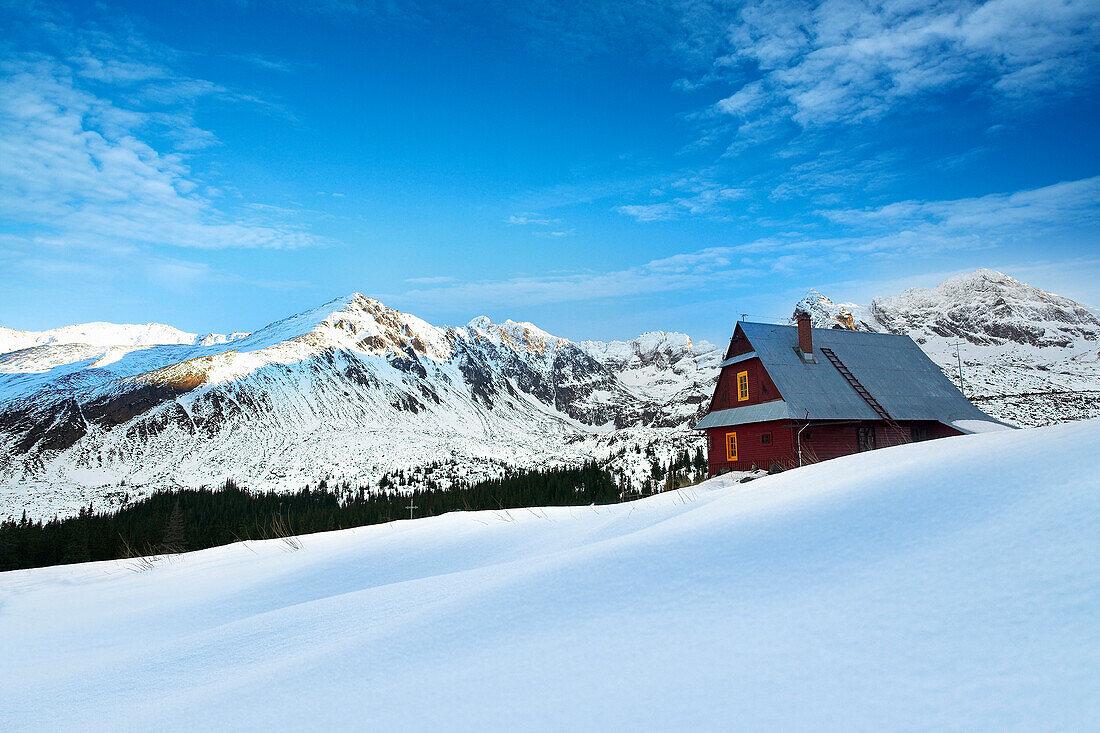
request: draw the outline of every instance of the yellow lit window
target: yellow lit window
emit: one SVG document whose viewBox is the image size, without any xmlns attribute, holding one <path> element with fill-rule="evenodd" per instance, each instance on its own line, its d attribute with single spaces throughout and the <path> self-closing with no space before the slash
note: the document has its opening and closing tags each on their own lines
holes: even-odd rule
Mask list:
<svg viewBox="0 0 1100 733">
<path fill-rule="evenodd" d="M 735 432 L 726 433 L 727 453 L 727 461 L 735 461 L 738 459 L 737 448 L 737 436 Z"/>
<path fill-rule="evenodd" d="M 749 399 L 749 385 L 748 372 L 744 371 L 737 374 L 738 396 L 738 401 L 745 401 Z"/>
</svg>

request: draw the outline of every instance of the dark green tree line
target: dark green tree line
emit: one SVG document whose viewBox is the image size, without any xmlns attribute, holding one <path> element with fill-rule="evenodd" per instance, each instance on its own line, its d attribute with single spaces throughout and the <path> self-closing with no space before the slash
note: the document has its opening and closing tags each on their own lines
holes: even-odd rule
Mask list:
<svg viewBox="0 0 1100 733">
<path fill-rule="evenodd" d="M 591 463 L 580 467 L 505 473 L 502 477 L 465 486 L 421 488 L 410 491 L 396 491 L 390 479 L 380 489 L 345 485 L 331 489 L 324 480 L 315 488 L 307 487 L 293 493 L 251 492 L 229 481 L 219 489 L 187 489 L 158 492 L 113 512 L 96 512 L 90 507 L 81 509 L 77 516 L 46 521 L 8 520 L 0 523 L 0 571 L 59 564 L 152 555 L 202 549 L 241 540 L 268 539 L 386 522 L 409 517 L 409 502 L 416 506 L 415 517 L 430 516 L 452 511 L 520 508 L 527 506 L 582 505 L 619 502 L 621 489 L 608 472 Z"/>
</svg>

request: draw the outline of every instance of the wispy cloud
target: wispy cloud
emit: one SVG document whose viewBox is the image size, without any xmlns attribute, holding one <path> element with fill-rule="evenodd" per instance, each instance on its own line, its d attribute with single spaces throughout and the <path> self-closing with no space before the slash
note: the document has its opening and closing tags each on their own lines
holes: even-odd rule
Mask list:
<svg viewBox="0 0 1100 733">
<path fill-rule="evenodd" d="M 68 252 L 62 257 L 48 250 L 27 253 L 25 257 L 13 259 L 9 271 L 37 283 L 70 283 L 78 279 L 82 286 L 113 290 L 125 287 L 126 281 L 136 277 L 153 284 L 159 289 L 175 293 L 192 294 L 204 286 L 215 285 L 245 286 L 270 290 L 291 290 L 311 287 L 311 282 L 299 280 L 251 278 L 217 268 L 207 263 L 155 255 L 127 256 L 120 260 L 97 253 Z"/>
<path fill-rule="evenodd" d="M 527 226 L 531 225 L 540 226 L 548 226 L 561 220 L 548 218 L 538 214 L 529 212 L 527 213 L 520 213 L 511 215 L 506 219 L 506 223 L 516 226 Z"/>
<path fill-rule="evenodd" d="M 567 229 L 559 228 L 563 220 L 531 212 L 512 214 L 506 219 L 506 223 L 512 226 L 531 227 L 533 236 L 541 238 L 558 238 L 572 236 L 576 230 L 572 228 Z"/>
<path fill-rule="evenodd" d="M 522 305 L 623 298 L 680 291 L 720 291 L 768 274 L 834 273 L 837 267 L 856 260 L 924 256 L 947 250 L 993 248 L 1026 232 L 1029 238 L 1053 234 L 1084 223 L 1100 224 L 1100 176 L 1026 191 L 980 197 L 938 201 L 906 201 L 876 208 L 821 210 L 817 215 L 841 232 L 828 236 L 789 232 L 740 244 L 691 251 L 616 270 L 526 275 L 497 280 L 466 281 L 430 278 L 408 282 L 425 286 L 385 297 L 413 305 L 503 304 Z"/>
<path fill-rule="evenodd" d="M 422 277 L 406 278 L 404 282 L 415 285 L 435 285 L 456 282 L 457 278 L 450 276 L 430 276 L 428 277 Z"/>
<path fill-rule="evenodd" d="M 682 149 L 692 157 L 711 150 L 716 157 L 707 167 L 717 186 L 769 188 L 771 202 L 809 195 L 820 205 L 822 195 L 839 199 L 855 185 L 882 185 L 899 160 L 883 160 L 881 152 L 861 150 L 860 139 L 875 139 L 871 126 L 888 122 L 892 115 L 923 112 L 961 96 L 986 115 L 975 120 L 976 131 L 1010 123 L 1051 101 L 1096 88 L 1100 74 L 1100 6 L 1093 0 L 941 0 L 929 3 L 889 0 L 759 0 L 739 3 L 712 3 L 707 13 L 693 16 L 681 5 L 672 4 L 684 22 L 664 41 L 671 55 L 684 38 L 707 38 L 706 29 L 691 23 L 718 23 L 726 31 L 720 43 L 701 43 L 696 49 L 711 54 L 708 68 L 676 83 L 673 87 L 697 97 L 712 96 L 709 104 L 686 117 L 695 127 L 696 140 Z M 656 200 L 627 200 L 616 210 L 637 220 L 651 222 L 690 217 L 721 218 L 730 214 L 722 202 L 670 190 Z M 751 181 L 737 180 L 740 156 L 759 150 L 770 156 L 771 170 Z M 679 58 L 686 67 L 700 59 Z M 837 137 L 853 142 L 838 147 Z"/>
<path fill-rule="evenodd" d="M 294 71 L 298 68 L 298 65 L 288 61 L 258 53 L 235 54 L 231 58 L 249 65 L 260 70 L 287 73 Z"/>
<path fill-rule="evenodd" d="M 382 296 L 386 300 L 420 304 L 541 304 L 636 296 L 643 293 L 667 292 L 699 286 L 702 281 L 711 284 L 719 282 L 730 283 L 748 278 L 754 273 L 746 269 L 730 269 L 728 252 L 722 250 L 705 251 L 651 261 L 638 266 L 615 271 L 563 273 L 534 276 L 521 276 L 500 280 L 457 281 L 434 287 L 413 289 L 400 294 Z"/>
<path fill-rule="evenodd" d="M 719 112 L 750 120 L 770 116 L 786 117 L 803 127 L 879 118 L 903 102 L 967 85 L 1004 100 L 1091 84 L 1100 55 L 1100 41 L 1094 31 L 1100 21 L 1100 6 L 1090 0 L 991 0 L 979 4 L 968 0 L 949 0 L 934 3 L 864 2 L 793 3 L 769 1 L 744 5 L 730 29 L 731 51 L 721 62 L 733 75 L 757 75 L 715 106 Z"/>
<path fill-rule="evenodd" d="M 689 177 L 671 181 L 667 186 L 651 190 L 651 197 L 665 198 L 669 192 L 678 193 L 672 198 L 653 203 L 621 205 L 615 208 L 620 213 L 628 215 L 640 222 L 666 221 L 695 216 L 706 216 L 712 218 L 727 218 L 729 214 L 727 207 L 731 202 L 741 201 L 749 197 L 749 191 L 743 188 L 727 186 L 700 177 Z"/>
<path fill-rule="evenodd" d="M 81 32 L 48 24 L 43 32 L 61 36 L 74 51 L 64 54 L 12 51 L 0 58 L 0 217 L 10 232 L 35 245 L 113 249 L 129 247 L 146 254 L 159 247 L 220 248 L 292 248 L 325 243 L 303 227 L 269 218 L 253 207 L 232 215 L 218 203 L 217 187 L 195 175 L 188 163 L 189 154 L 218 143 L 213 133 L 195 124 L 192 112 L 195 102 L 208 97 L 238 102 L 242 98 L 209 81 L 184 76 L 167 66 L 175 57 L 171 49 L 153 49 L 131 33 L 124 48 L 103 33 Z"/>
<path fill-rule="evenodd" d="M 1052 229 L 1077 228 L 1100 224 L 1100 176 L 1073 181 L 1069 181 L 1035 189 L 947 201 L 903 201 L 875 208 L 826 210 L 819 213 L 830 221 L 851 228 L 878 230 L 941 237 L 980 238 L 993 243 L 1007 237 L 1036 237 Z"/>
</svg>

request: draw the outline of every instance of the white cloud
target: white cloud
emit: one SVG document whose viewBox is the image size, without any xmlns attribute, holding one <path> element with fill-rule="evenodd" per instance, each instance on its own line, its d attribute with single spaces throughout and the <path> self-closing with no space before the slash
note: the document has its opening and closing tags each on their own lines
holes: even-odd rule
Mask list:
<svg viewBox="0 0 1100 733">
<path fill-rule="evenodd" d="M 241 62 L 262 70 L 289 73 L 297 69 L 297 65 L 283 59 L 272 57 L 257 53 L 245 53 L 228 56 L 230 58 Z"/>
<path fill-rule="evenodd" d="M 981 4 L 966 0 L 945 0 L 934 3 L 862 0 L 827 0 L 823 2 L 763 2 L 746 4 L 730 27 L 731 53 L 720 61 L 738 74 L 756 74 L 760 76 L 715 106 L 719 111 L 741 117 L 754 113 L 788 117 L 803 127 L 856 122 L 884 115 L 903 102 L 966 85 L 1003 98 L 1048 94 L 1093 83 L 1100 54 L 1100 38 L 1094 30 L 1100 23 L 1100 5 L 1093 0 L 990 0 Z"/>
<path fill-rule="evenodd" d="M 10 273 L 23 277 L 22 281 L 40 284 L 48 283 L 53 287 L 71 287 L 72 282 L 79 282 L 82 289 L 91 288 L 116 294 L 125 290 L 132 280 L 137 278 L 150 283 L 164 290 L 179 293 L 194 293 L 200 286 L 213 285 L 247 286 L 266 289 L 285 290 L 309 287 L 311 283 L 299 280 L 276 280 L 245 277 L 213 267 L 207 263 L 133 252 L 73 251 L 69 249 L 60 253 L 49 248 L 28 252 L 25 257 L 13 258 L 8 268 Z"/>
<path fill-rule="evenodd" d="M 870 209 L 837 209 L 818 212 L 827 223 L 842 230 L 831 235 L 788 232 L 750 242 L 681 253 L 621 269 L 601 272 L 591 271 L 515 277 L 499 280 L 420 282 L 434 287 L 418 288 L 386 297 L 413 306 L 432 304 L 499 304 L 522 305 L 593 300 L 680 291 L 717 292 L 768 274 L 833 273 L 849 262 L 865 262 L 867 258 L 918 257 L 949 250 L 994 248 L 1024 233 L 1033 238 L 1079 230 L 1080 224 L 1100 224 L 1100 176 L 1014 193 L 941 201 L 905 201 Z"/>
<path fill-rule="evenodd" d="M 768 96 L 765 92 L 763 82 L 755 81 L 745 85 L 734 94 L 718 102 L 716 106 L 719 111 L 732 116 L 744 118 L 758 111 L 768 100 Z"/>
<path fill-rule="evenodd" d="M 536 213 L 527 212 L 510 215 L 506 220 L 506 223 L 517 226 L 526 226 L 530 225 L 541 226 L 548 226 L 559 221 L 559 220 L 545 217 Z"/>
<path fill-rule="evenodd" d="M 1055 98 L 1085 93 L 1100 81 L 1100 3 L 1092 0 L 779 0 L 753 0 L 733 4 L 709 3 L 710 12 L 694 16 L 682 6 L 675 5 L 683 26 L 673 26 L 670 38 L 706 37 L 706 27 L 691 27 L 692 21 L 718 24 L 725 29 L 724 45 L 700 44 L 712 53 L 709 68 L 673 86 L 691 94 L 724 87 L 724 96 L 688 117 L 697 127 L 695 141 L 680 151 L 692 157 L 720 144 L 725 153 L 705 170 L 715 190 L 732 185 L 770 190 L 771 202 L 809 195 L 817 206 L 839 203 L 852 192 L 881 187 L 900 167 L 897 148 L 889 152 L 860 151 L 862 141 L 877 139 L 870 126 L 897 112 L 921 112 L 965 94 L 968 105 L 983 105 L 988 115 L 973 122 L 991 129 Z M 648 201 L 633 195 L 615 209 L 644 223 L 692 217 L 729 219 L 732 208 L 711 192 L 668 190 Z M 742 154 L 755 150 L 770 151 L 772 167 L 749 180 L 734 177 L 747 168 L 739 165 Z M 953 156 L 957 159 L 982 153 L 973 149 Z M 927 151 L 909 151 L 908 156 L 927 157 Z M 679 53 L 680 63 L 691 62 Z"/>
<path fill-rule="evenodd" d="M 187 162 L 187 153 L 216 142 L 213 134 L 194 125 L 189 106 L 197 98 L 223 95 L 222 87 L 203 80 L 186 78 L 150 61 L 103 55 L 120 51 L 103 42 L 65 59 L 39 54 L 12 54 L 0 60 L 0 218 L 28 244 L 108 249 L 174 247 L 215 248 L 304 247 L 323 243 L 305 229 L 267 218 L 253 210 L 247 215 L 228 215 L 211 197 L 217 190 L 195 176 Z"/>
<path fill-rule="evenodd" d="M 628 215 L 641 222 L 669 221 L 687 217 L 704 216 L 715 218 L 727 218 L 729 214 L 727 207 L 730 203 L 747 199 L 750 194 L 746 189 L 721 185 L 710 180 L 696 177 L 680 178 L 670 183 L 667 188 L 681 194 L 670 199 L 654 203 L 623 205 L 616 207 L 617 212 Z M 656 189 L 650 194 L 662 198 L 667 192 L 663 189 Z"/>
<path fill-rule="evenodd" d="M 487 304 L 538 304 L 592 300 L 680 290 L 705 284 L 730 283 L 749 278 L 754 273 L 748 269 L 727 268 L 728 259 L 722 250 L 705 251 L 653 261 L 634 267 L 610 272 L 583 272 L 515 277 L 501 280 L 459 281 L 429 288 L 412 289 L 401 294 L 382 296 L 383 299 L 420 305 L 468 303 L 481 306 Z"/>
<path fill-rule="evenodd" d="M 533 228 L 532 235 L 541 238 L 559 238 L 571 236 L 575 233 L 575 229 L 550 228 L 562 224 L 562 220 L 558 218 L 551 218 L 537 213 L 527 212 L 510 215 L 506 220 L 509 225 L 518 226 L 529 226 Z"/>
<path fill-rule="evenodd" d="M 988 241 L 1021 236 L 1035 237 L 1051 229 L 1077 228 L 1100 224 L 1100 176 L 1085 179 L 1063 182 L 1036 189 L 946 201 L 903 201 L 875 208 L 828 210 L 820 213 L 830 221 L 851 228 L 910 232 L 932 234 L 941 237 L 981 237 Z"/>
</svg>

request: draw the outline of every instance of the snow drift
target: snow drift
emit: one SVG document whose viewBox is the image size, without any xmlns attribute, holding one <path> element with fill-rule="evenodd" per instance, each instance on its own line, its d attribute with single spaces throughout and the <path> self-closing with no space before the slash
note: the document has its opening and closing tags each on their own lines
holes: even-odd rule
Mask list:
<svg viewBox="0 0 1100 733">
<path fill-rule="evenodd" d="M 839 459 L 740 485 L 723 478 L 626 505 L 453 514 L 304 537 L 297 552 L 281 541 L 240 544 L 174 557 L 142 572 L 126 561 L 0 573 L 0 729 L 316 729 L 335 725 L 377 730 L 438 729 L 1019 729 L 1095 728 L 1099 723 L 1100 603 L 1100 420 L 1044 428 L 974 435 L 900 446 Z"/>
</svg>

